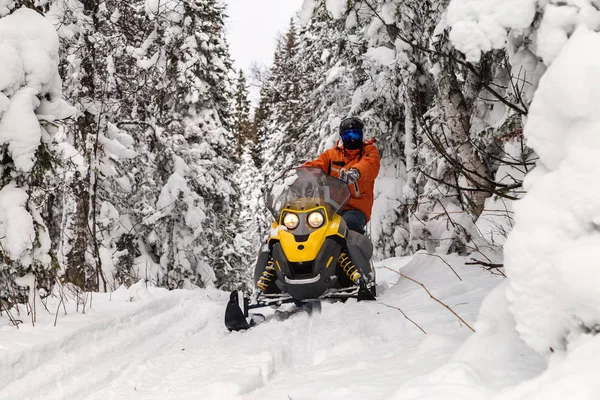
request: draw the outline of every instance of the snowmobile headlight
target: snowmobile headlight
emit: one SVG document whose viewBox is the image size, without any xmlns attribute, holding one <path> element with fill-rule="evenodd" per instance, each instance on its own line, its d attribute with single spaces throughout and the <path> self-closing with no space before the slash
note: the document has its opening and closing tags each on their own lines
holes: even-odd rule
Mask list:
<svg viewBox="0 0 600 400">
<path fill-rule="evenodd" d="M 298 227 L 299 223 L 299 218 L 297 214 L 291 213 L 287 213 L 284 217 L 283 222 L 286 227 L 291 230 L 292 230 Z"/>
<path fill-rule="evenodd" d="M 308 215 L 307 221 L 310 226 L 310 227 L 315 228 L 313 229 L 319 228 L 323 225 L 324 221 L 324 217 L 322 213 L 317 211 L 314 211 Z"/>
</svg>

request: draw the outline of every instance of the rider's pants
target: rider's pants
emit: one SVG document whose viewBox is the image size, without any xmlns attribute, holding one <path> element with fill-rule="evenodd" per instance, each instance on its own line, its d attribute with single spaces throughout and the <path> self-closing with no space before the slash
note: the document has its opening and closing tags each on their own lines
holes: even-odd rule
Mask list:
<svg viewBox="0 0 600 400">
<path fill-rule="evenodd" d="M 356 231 L 362 234 L 366 233 L 364 229 L 365 228 L 367 221 L 366 215 L 362 211 L 355 209 L 349 209 L 351 210 L 346 210 L 340 213 L 340 214 L 345 221 L 348 227 L 348 229 Z"/>
</svg>

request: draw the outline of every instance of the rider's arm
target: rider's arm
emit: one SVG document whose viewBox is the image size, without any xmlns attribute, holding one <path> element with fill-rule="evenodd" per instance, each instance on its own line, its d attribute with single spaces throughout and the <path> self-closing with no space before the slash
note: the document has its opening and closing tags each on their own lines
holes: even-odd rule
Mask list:
<svg viewBox="0 0 600 400">
<path fill-rule="evenodd" d="M 324 151 L 318 158 L 314 160 L 308 161 L 301 165 L 304 167 L 313 167 L 320 168 L 324 173 L 328 173 L 329 166 L 329 162 L 328 151 Z"/>
<path fill-rule="evenodd" d="M 380 166 L 380 158 L 379 153 L 377 149 L 374 145 L 370 145 L 365 147 L 365 152 L 360 161 L 356 164 L 351 167 L 359 170 L 360 176 L 359 181 L 367 180 L 371 181 L 375 180 L 379 172 Z"/>
</svg>

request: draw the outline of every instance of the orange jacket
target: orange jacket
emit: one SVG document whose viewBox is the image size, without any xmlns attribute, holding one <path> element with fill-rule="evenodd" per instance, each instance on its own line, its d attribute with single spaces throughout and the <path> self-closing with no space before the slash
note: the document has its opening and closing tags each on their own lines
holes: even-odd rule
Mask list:
<svg viewBox="0 0 600 400">
<path fill-rule="evenodd" d="M 351 192 L 351 198 L 344 210 L 353 209 L 357 209 L 361 211 L 370 219 L 374 200 L 374 182 L 379 172 L 380 166 L 380 158 L 378 150 L 374 144 L 375 140 L 365 141 L 362 149 L 354 150 L 346 150 L 338 139 L 335 147 L 324 152 L 315 160 L 309 161 L 303 164 L 303 166 L 312 167 L 318 167 L 324 172 L 334 177 L 339 178 L 341 169 L 348 170 L 351 168 L 357 169 L 360 173 L 360 177 L 358 181 L 350 186 Z"/>
</svg>

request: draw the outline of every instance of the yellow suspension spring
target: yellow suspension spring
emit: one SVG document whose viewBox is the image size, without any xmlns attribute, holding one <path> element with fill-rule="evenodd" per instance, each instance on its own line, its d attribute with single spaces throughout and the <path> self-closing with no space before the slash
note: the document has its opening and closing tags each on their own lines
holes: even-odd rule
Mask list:
<svg viewBox="0 0 600 400">
<path fill-rule="evenodd" d="M 346 275 L 350 278 L 352 282 L 357 283 L 361 275 L 356 267 L 352 262 L 347 254 L 342 252 L 338 258 L 338 262 L 340 266 Z"/>
<path fill-rule="evenodd" d="M 275 269 L 274 264 L 272 260 L 269 260 L 265 269 L 262 273 L 262 274 L 257 283 L 257 287 L 263 291 L 266 291 L 275 276 Z"/>
</svg>

